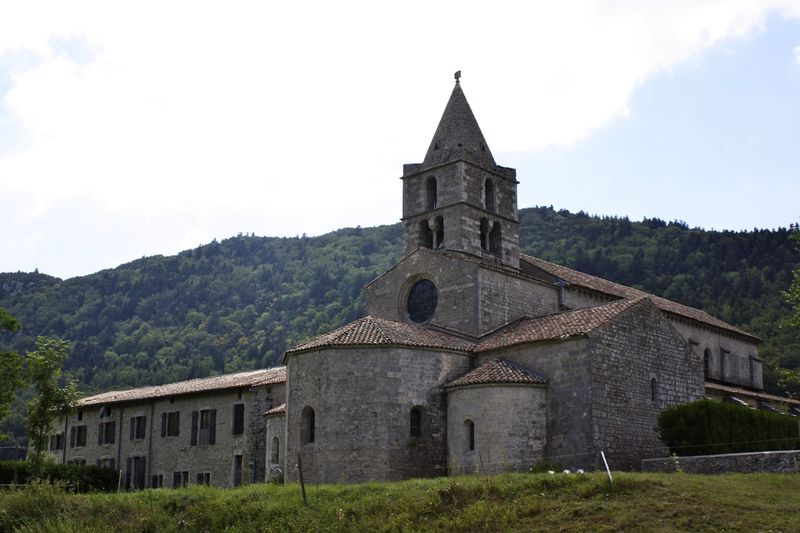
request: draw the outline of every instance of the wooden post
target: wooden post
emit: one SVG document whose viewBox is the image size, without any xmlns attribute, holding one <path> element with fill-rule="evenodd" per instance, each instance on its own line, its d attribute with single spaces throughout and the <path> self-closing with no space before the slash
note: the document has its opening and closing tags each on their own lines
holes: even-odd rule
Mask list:
<svg viewBox="0 0 800 533">
<path fill-rule="evenodd" d="M 301 457 L 299 452 L 298 455 L 298 459 L 297 464 L 299 475 L 299 480 L 300 482 L 304 505 L 307 506 L 307 499 L 304 482 L 302 468 Z"/>
<path fill-rule="evenodd" d="M 608 476 L 610 482 L 613 486 L 613 480 L 612 475 L 605 456 L 604 452 L 601 449 L 601 454 Z"/>
</svg>

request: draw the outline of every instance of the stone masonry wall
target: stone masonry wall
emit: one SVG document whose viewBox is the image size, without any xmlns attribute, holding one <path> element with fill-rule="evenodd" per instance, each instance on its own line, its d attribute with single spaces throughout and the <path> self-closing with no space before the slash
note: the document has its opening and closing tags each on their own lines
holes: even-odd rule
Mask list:
<svg viewBox="0 0 800 533">
<path fill-rule="evenodd" d="M 477 362 L 478 366 L 497 356 L 514 361 L 548 380 L 546 404 L 546 436 L 545 459 L 567 468 L 594 467 L 594 450 L 592 444 L 591 405 L 592 384 L 587 338 L 574 338 L 565 341 L 525 345 L 507 349 L 498 354 L 483 354 Z"/>
<path fill-rule="evenodd" d="M 693 341 L 693 348 L 698 358 L 701 362 L 701 373 L 703 372 L 702 363 L 705 350 L 708 349 L 709 357 L 709 379 L 757 389 L 763 389 L 763 373 L 762 364 L 758 357 L 757 345 L 753 342 L 748 342 L 739 337 L 725 334 L 711 328 L 672 319 L 673 324 L 683 336 Z"/>
<path fill-rule="evenodd" d="M 378 347 L 374 349 L 362 348 L 333 348 L 295 354 L 286 359 L 288 395 L 287 409 L 286 480 L 298 480 L 296 464 L 298 455 L 302 458 L 304 480 L 313 483 L 360 482 L 370 480 L 389 480 L 446 474 L 446 447 L 445 432 L 446 402 L 441 386 L 469 370 L 469 358 L 465 355 L 404 348 Z M 303 410 L 307 407 L 313 408 L 315 416 L 315 439 L 313 443 L 303 444 Z M 410 412 L 416 405 L 423 409 L 422 432 L 419 438 L 410 436 Z"/>
<path fill-rule="evenodd" d="M 396 265 L 366 287 L 363 292 L 366 310 L 368 314 L 396 321 L 407 322 L 406 301 L 408 292 L 418 279 L 427 278 L 434 282 L 438 290 L 438 304 L 431 323 L 469 334 L 475 334 L 478 328 L 476 311 L 477 275 L 478 266 L 473 263 L 450 257 L 433 251 L 419 250 Z"/>
<path fill-rule="evenodd" d="M 557 310 L 557 293 L 554 288 L 507 274 L 455 256 L 427 250 L 418 250 L 368 285 L 364 291 L 364 300 L 367 314 L 398 321 L 408 321 L 405 309 L 407 294 L 414 282 L 423 278 L 431 279 L 438 288 L 438 305 L 430 323 L 470 335 L 481 335 L 522 316 L 534 316 L 553 313 Z"/>
<path fill-rule="evenodd" d="M 447 392 L 447 421 L 449 473 L 495 473 L 509 471 L 525 471 L 543 459 L 546 439 L 546 404 L 547 388 L 542 386 L 502 384 L 454 388 Z M 474 449 L 469 449 L 469 430 L 466 423 L 469 419 L 474 425 Z"/>
<path fill-rule="evenodd" d="M 793 473 L 800 472 L 800 450 L 788 450 L 784 451 L 776 451 L 684 457 L 668 457 L 642 460 L 641 469 L 646 472 L 673 472 L 680 471 L 688 473 L 707 474 L 743 473 L 760 472 Z"/>
<path fill-rule="evenodd" d="M 266 462 L 267 466 L 265 474 L 265 480 L 277 479 L 281 478 L 286 468 L 286 453 L 285 449 L 286 439 L 286 418 L 285 414 L 275 414 L 266 417 L 265 430 L 265 440 Z M 277 446 L 277 462 L 274 461 L 276 444 Z"/>
<path fill-rule="evenodd" d="M 709 372 L 708 379 L 726 383 L 759 389 L 763 389 L 763 365 L 758 356 L 757 344 L 735 335 L 725 333 L 709 326 L 705 326 L 670 315 L 665 315 L 684 338 L 691 341 L 694 352 L 701 362 L 700 371 L 703 372 L 702 362 L 706 349 L 709 354 Z M 592 295 L 588 292 L 567 288 L 564 292 L 564 304 L 571 309 L 588 307 L 605 303 L 608 299 Z"/>
<path fill-rule="evenodd" d="M 249 455 L 250 459 L 249 470 L 250 474 L 248 478 L 255 482 L 259 482 L 267 478 L 269 467 L 267 460 L 269 452 L 267 436 L 267 421 L 263 419 L 265 412 L 285 402 L 286 393 L 285 388 L 285 382 L 267 386 L 255 388 L 253 401 L 249 405 L 249 421 L 261 420 L 261 423 L 252 423 L 249 428 L 249 442 L 250 446 Z"/>
<path fill-rule="evenodd" d="M 554 313 L 558 311 L 557 291 L 552 287 L 532 282 L 489 269 L 479 269 L 479 276 L 480 295 L 478 299 L 479 333 L 484 334 L 521 317 L 526 316 L 532 317 Z"/>
<path fill-rule="evenodd" d="M 604 451 L 613 469 L 638 469 L 641 458 L 663 455 L 667 451 L 656 432 L 656 419 L 659 412 L 669 406 L 689 402 L 702 397 L 704 390 L 700 363 L 686 341 L 656 307 L 647 299 L 591 333 L 592 369 L 592 420 L 593 442 L 595 449 Z"/>
</svg>

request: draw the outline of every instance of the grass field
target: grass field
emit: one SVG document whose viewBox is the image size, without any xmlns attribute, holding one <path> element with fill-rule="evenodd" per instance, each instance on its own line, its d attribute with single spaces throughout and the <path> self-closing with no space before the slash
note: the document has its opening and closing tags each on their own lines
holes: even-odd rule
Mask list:
<svg viewBox="0 0 800 533">
<path fill-rule="evenodd" d="M 59 486 L 41 485 L 0 491 L 0 531 L 299 531 L 617 531 L 800 531 L 800 474 L 761 474 L 710 476 L 667 474 L 616 473 L 612 487 L 604 474 L 585 474 L 514 474 L 416 480 L 402 482 L 343 485 L 307 486 L 308 506 L 304 506 L 298 485 L 257 484 L 234 489 L 195 487 L 184 489 L 161 489 L 119 494 L 66 494 Z"/>
</svg>

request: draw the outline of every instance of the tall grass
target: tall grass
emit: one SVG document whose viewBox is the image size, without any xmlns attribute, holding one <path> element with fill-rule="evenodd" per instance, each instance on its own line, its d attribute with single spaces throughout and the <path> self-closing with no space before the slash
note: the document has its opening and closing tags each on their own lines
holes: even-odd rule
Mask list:
<svg viewBox="0 0 800 533">
<path fill-rule="evenodd" d="M 544 473 L 445 478 L 351 485 L 308 486 L 308 506 L 304 506 L 298 485 L 259 484 L 233 489 L 217 489 L 197 486 L 184 489 L 158 489 L 122 494 L 67 494 L 62 486 L 42 484 L 0 492 L 0 531 L 276 531 L 501 531 L 574 530 L 745 531 L 800 531 L 800 476 L 772 474 L 711 476 L 617 473 L 613 487 L 602 474 L 573 475 Z"/>
</svg>

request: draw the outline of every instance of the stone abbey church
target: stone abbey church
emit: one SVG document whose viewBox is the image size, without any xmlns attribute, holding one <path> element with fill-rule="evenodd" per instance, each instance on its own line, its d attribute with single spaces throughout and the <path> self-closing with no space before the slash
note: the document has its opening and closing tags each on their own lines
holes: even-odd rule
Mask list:
<svg viewBox="0 0 800 533">
<path fill-rule="evenodd" d="M 657 414 L 666 407 L 710 395 L 766 409 L 780 401 L 784 409 L 793 402 L 763 393 L 762 364 L 757 351 L 759 339 L 704 312 L 519 252 L 516 171 L 496 164 L 458 80 L 423 161 L 402 168 L 404 255 L 399 262 L 364 288 L 365 317 L 287 351 L 281 367 L 131 390 L 108 392 L 82 400 L 80 411 L 60 423 L 51 440 L 51 451 L 60 461 L 104 464 L 120 470 L 128 487 L 177 486 L 198 483 L 226 486 L 283 475 L 287 481 L 297 480 L 300 462 L 306 482 L 332 483 L 527 469 L 543 461 L 569 468 L 599 468 L 602 450 L 613 469 L 637 469 L 642 458 L 663 456 L 666 452 L 655 431 Z"/>
</svg>

